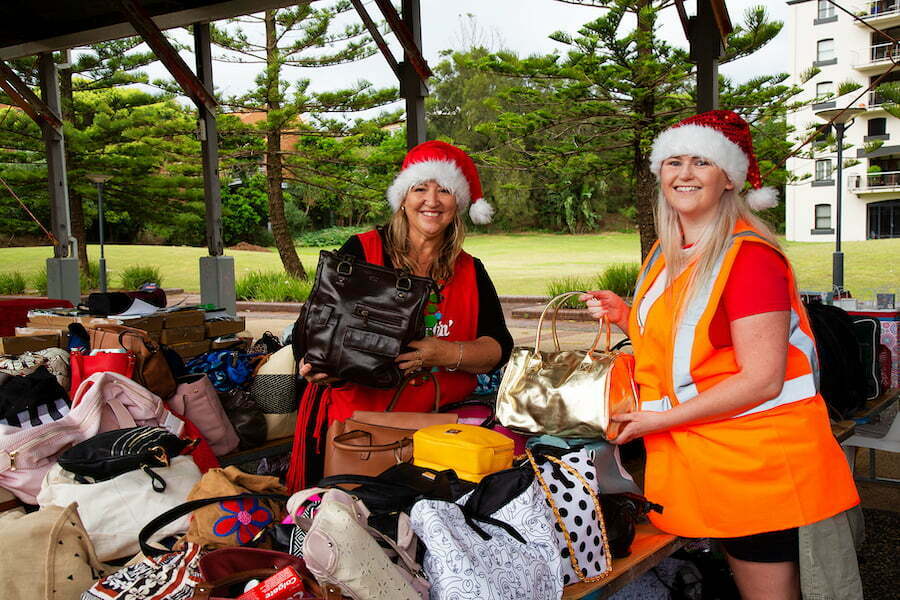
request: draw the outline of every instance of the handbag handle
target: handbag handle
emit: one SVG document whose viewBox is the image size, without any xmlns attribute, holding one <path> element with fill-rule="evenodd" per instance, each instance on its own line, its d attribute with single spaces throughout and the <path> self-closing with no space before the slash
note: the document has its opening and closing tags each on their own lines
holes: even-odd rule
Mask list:
<svg viewBox="0 0 900 600">
<path fill-rule="evenodd" d="M 364 445 L 358 445 L 345 443 L 349 440 L 363 437 L 367 437 L 371 439 L 371 434 L 361 430 L 353 430 L 335 437 L 332 441 L 334 447 L 344 451 L 365 453 L 372 452 L 383 452 L 393 450 L 399 450 L 414 443 L 412 438 L 406 437 L 396 442 L 378 445 L 374 444 Z"/>
<path fill-rule="evenodd" d="M 486 399 L 468 397 L 460 401 L 451 403 L 441 406 L 438 412 L 444 413 L 451 412 L 458 409 L 469 407 L 484 407 L 489 409 L 490 413 L 479 426 L 486 428 L 491 428 L 496 422 L 496 396 L 491 396 L 495 399 L 494 403 Z"/>
<path fill-rule="evenodd" d="M 560 345 L 557 328 L 557 319 L 559 311 L 564 301 L 571 297 L 580 295 L 587 292 L 580 291 L 564 292 L 556 296 L 549 301 L 542 312 L 538 324 L 534 348 L 535 352 L 539 352 L 544 319 L 547 313 L 551 308 L 555 309 L 553 313 L 552 322 L 552 333 L 555 347 L 555 351 L 560 352 Z M 598 326 L 598 332 L 588 353 L 592 355 L 597 348 L 604 330 L 604 325 L 606 332 L 606 352 L 609 352 L 611 340 L 611 329 L 608 318 L 605 314 L 603 319 Z"/>
<path fill-rule="evenodd" d="M 415 374 L 404 379 L 398 387 L 384 412 L 392 412 L 402 393 L 406 387 L 415 376 Z M 432 375 L 431 378 L 434 384 L 435 393 L 434 400 L 434 413 L 440 412 L 440 399 L 441 393 L 439 381 L 436 376 Z"/>
<path fill-rule="evenodd" d="M 139 533 L 138 539 L 141 552 L 148 557 L 157 556 L 168 552 L 168 550 L 152 547 L 148 542 L 151 536 L 165 526 L 173 522 L 177 519 L 198 509 L 218 502 L 248 498 L 260 498 L 287 501 L 290 497 L 280 494 L 247 493 L 234 495 L 205 498 L 189 501 L 174 507 L 159 515 L 146 524 Z"/>
<path fill-rule="evenodd" d="M 607 578 L 612 573 L 612 557 L 609 546 L 605 523 L 598 494 L 590 486 L 583 476 L 573 467 L 564 461 L 552 455 L 544 455 L 543 458 L 566 470 L 580 482 L 592 499 L 601 531 L 603 550 L 607 560 L 607 568 L 603 573 L 592 577 L 586 577 L 580 567 L 575 553 L 575 549 L 567 527 L 561 516 L 551 493 L 541 474 L 538 466 L 530 449 L 526 449 L 526 455 L 538 481 L 553 512 L 556 520 L 565 538 L 572 567 L 581 582 L 596 582 Z"/>
</svg>

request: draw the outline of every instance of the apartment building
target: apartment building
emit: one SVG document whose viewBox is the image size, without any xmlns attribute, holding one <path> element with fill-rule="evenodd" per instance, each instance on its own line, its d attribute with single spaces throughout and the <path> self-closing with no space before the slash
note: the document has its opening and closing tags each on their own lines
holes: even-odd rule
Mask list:
<svg viewBox="0 0 900 600">
<path fill-rule="evenodd" d="M 863 23 L 837 8 L 828 0 L 789 0 L 788 26 L 792 51 L 789 68 L 794 84 L 813 65 L 821 71 L 803 85 L 803 98 L 813 100 L 812 105 L 788 116 L 789 122 L 801 133 L 811 124 L 823 124 L 815 112 L 848 105 L 862 90 L 835 98 L 840 83 L 851 81 L 867 86 L 890 69 L 893 60 L 900 60 L 900 50 L 866 25 L 870 25 L 900 39 L 900 0 L 840 1 L 841 5 L 860 17 Z M 870 92 L 853 105 L 864 109 L 845 131 L 843 161 L 856 160 L 860 163 L 843 169 L 841 239 L 847 241 L 900 237 L 900 120 L 883 110 L 881 94 Z M 797 176 L 811 176 L 786 188 L 786 237 L 796 241 L 833 241 L 835 237 L 836 205 L 836 148 L 822 145 L 814 148 L 813 158 L 791 158 L 786 167 Z M 881 82 L 900 81 L 900 70 L 899 66 Z M 879 141 L 883 144 L 876 149 L 874 141 Z"/>
</svg>

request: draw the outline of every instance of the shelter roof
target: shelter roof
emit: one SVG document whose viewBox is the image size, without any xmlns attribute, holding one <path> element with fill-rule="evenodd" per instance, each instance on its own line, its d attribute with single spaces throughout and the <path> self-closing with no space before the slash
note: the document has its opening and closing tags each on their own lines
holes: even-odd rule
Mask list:
<svg viewBox="0 0 900 600">
<path fill-rule="evenodd" d="M 4 17 L 0 22 L 0 60 L 58 50 L 136 35 L 136 32 L 115 0 L 4 0 Z M 140 0 L 140 4 L 161 29 L 186 26 L 198 22 L 207 22 L 297 4 L 297 0 Z"/>
</svg>

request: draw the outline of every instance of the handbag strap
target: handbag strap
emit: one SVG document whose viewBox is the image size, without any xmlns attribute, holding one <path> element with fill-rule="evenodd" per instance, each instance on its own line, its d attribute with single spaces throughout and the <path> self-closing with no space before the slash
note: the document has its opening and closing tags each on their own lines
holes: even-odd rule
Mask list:
<svg viewBox="0 0 900 600">
<path fill-rule="evenodd" d="M 409 384 L 416 375 L 412 375 L 405 378 L 398 387 L 384 412 L 392 412 L 406 386 Z M 436 376 L 432 375 L 430 379 L 433 381 L 435 393 L 434 398 L 434 413 L 440 412 L 440 401 L 441 393 L 439 381 Z"/>
<path fill-rule="evenodd" d="M 612 573 L 612 557 L 609 546 L 605 522 L 602 511 L 599 496 L 580 473 L 573 467 L 564 461 L 554 456 L 544 454 L 543 458 L 567 471 L 580 482 L 592 499 L 600 528 L 604 553 L 607 560 L 607 567 L 603 573 L 593 577 L 586 577 L 580 567 L 575 553 L 575 549 L 567 527 L 556 505 L 554 498 L 542 476 L 540 470 L 530 449 L 526 449 L 526 455 L 538 481 L 552 510 L 565 539 L 569 553 L 570 562 L 575 573 L 582 582 L 596 582 L 607 578 Z"/>
<path fill-rule="evenodd" d="M 165 554 L 168 550 L 152 547 L 148 542 L 151 536 L 162 528 L 178 519 L 200 508 L 220 502 L 232 500 L 239 500 L 247 498 L 257 498 L 287 501 L 289 497 L 281 494 L 246 493 L 234 495 L 205 498 L 189 501 L 179 505 L 159 515 L 146 524 L 139 533 L 138 539 L 140 548 L 144 555 L 150 557 Z"/>
<path fill-rule="evenodd" d="M 336 448 L 344 451 L 365 453 L 372 452 L 383 452 L 395 450 L 399 450 L 407 446 L 412 445 L 413 441 L 411 437 L 405 437 L 395 442 L 377 445 L 379 444 L 358 445 L 345 443 L 349 440 L 364 437 L 371 439 L 371 434 L 365 431 L 359 430 L 353 430 L 335 437 L 332 441 L 332 445 Z"/>
<path fill-rule="evenodd" d="M 564 302 L 571 297 L 580 295 L 587 292 L 580 291 L 564 292 L 556 296 L 549 301 L 543 310 L 539 319 L 534 346 L 535 354 L 539 351 L 540 347 L 543 324 L 548 311 L 554 309 L 551 326 L 552 328 L 552 335 L 556 352 L 560 352 L 561 348 L 558 336 L 557 325 L 558 314 Z M 611 339 L 611 329 L 608 318 L 605 314 L 598 326 L 598 331 L 589 351 L 590 355 L 597 349 L 605 328 L 606 334 L 606 351 L 609 352 Z"/>
</svg>

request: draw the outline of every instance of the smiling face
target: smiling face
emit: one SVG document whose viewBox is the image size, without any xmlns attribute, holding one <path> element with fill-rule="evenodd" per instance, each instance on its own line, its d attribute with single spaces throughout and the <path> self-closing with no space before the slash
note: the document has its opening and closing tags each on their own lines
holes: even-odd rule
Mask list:
<svg viewBox="0 0 900 600">
<path fill-rule="evenodd" d="M 709 160 L 697 156 L 681 155 L 667 158 L 662 163 L 660 169 L 660 187 L 667 202 L 679 215 L 682 219 L 688 219 L 694 222 L 705 222 L 713 218 L 722 195 L 725 191 L 734 189 L 734 185 L 723 170 Z"/>
<path fill-rule="evenodd" d="M 414 186 L 408 191 L 401 206 L 406 216 L 409 227 L 410 234 L 421 236 L 426 239 L 432 238 L 442 235 L 453 220 L 458 210 L 455 195 L 448 189 L 431 180 Z"/>
</svg>

